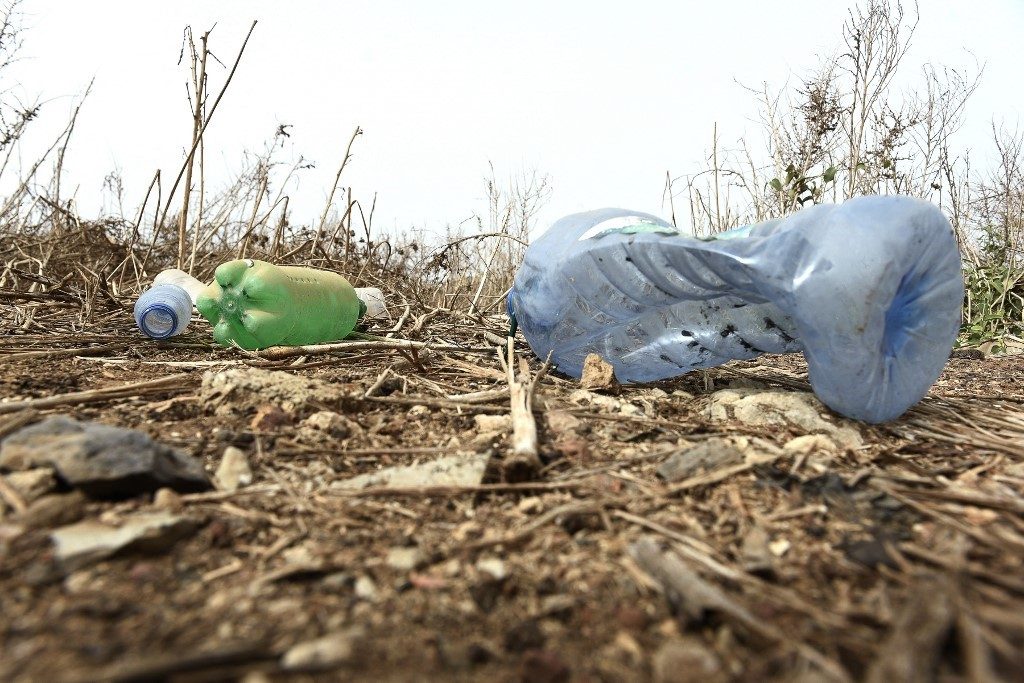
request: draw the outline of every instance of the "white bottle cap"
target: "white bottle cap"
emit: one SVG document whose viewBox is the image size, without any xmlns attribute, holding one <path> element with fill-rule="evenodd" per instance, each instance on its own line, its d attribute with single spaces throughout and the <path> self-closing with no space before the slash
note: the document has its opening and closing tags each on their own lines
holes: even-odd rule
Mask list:
<svg viewBox="0 0 1024 683">
<path fill-rule="evenodd" d="M 366 307 L 366 312 L 364 317 L 369 318 L 381 317 L 387 314 L 387 310 L 382 291 L 377 288 L 355 288 L 356 295 L 362 300 Z"/>
</svg>

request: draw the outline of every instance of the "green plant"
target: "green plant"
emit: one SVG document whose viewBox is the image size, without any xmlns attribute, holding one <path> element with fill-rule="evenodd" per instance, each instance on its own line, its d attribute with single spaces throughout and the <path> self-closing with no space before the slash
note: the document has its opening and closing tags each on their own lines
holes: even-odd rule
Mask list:
<svg viewBox="0 0 1024 683">
<path fill-rule="evenodd" d="M 998 262 L 989 262 L 969 269 L 966 273 L 964 316 L 959 342 L 959 346 L 974 346 L 991 342 L 994 350 L 1005 350 L 1007 337 L 1024 338 L 1024 270 L 1012 268 Z"/>
<path fill-rule="evenodd" d="M 808 175 L 802 170 L 791 164 L 786 168 L 784 179 L 774 178 L 769 182 L 769 186 L 778 193 L 786 204 L 791 206 L 802 205 L 809 203 L 821 203 L 823 196 L 830 185 L 834 183 L 837 170 L 835 166 L 831 166 L 818 175 Z"/>
</svg>

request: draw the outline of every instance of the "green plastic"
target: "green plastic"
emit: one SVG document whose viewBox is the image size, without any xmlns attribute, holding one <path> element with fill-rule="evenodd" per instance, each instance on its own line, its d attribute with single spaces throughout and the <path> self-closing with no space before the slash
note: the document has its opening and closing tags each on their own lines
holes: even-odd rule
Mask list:
<svg viewBox="0 0 1024 683">
<path fill-rule="evenodd" d="M 280 345 L 307 345 L 343 339 L 351 333 L 365 309 L 351 284 L 342 276 L 332 272 L 292 266 L 278 266 L 262 261 L 247 259 L 227 262 L 217 268 L 214 282 L 199 294 L 196 300 L 196 308 L 214 327 L 214 337 L 218 344 L 251 350 Z"/>
</svg>

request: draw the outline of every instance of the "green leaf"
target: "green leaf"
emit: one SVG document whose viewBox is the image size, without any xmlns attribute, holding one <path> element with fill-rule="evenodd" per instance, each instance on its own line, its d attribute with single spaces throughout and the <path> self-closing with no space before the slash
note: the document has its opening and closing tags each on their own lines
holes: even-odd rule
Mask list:
<svg viewBox="0 0 1024 683">
<path fill-rule="evenodd" d="M 773 178 L 769 183 L 772 188 L 780 193 L 782 191 L 783 185 L 781 181 L 777 178 Z"/>
<path fill-rule="evenodd" d="M 826 169 L 822 177 L 823 183 L 829 183 L 833 181 L 838 170 L 833 166 L 831 166 L 827 169 Z"/>
</svg>

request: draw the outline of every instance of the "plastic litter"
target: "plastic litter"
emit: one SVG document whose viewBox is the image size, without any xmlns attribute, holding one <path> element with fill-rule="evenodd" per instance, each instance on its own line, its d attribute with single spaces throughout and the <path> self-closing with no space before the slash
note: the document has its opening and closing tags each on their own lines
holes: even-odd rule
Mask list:
<svg viewBox="0 0 1024 683">
<path fill-rule="evenodd" d="M 558 370 L 579 378 L 586 354 L 597 353 L 613 365 L 622 382 L 648 382 L 766 353 L 804 352 L 814 392 L 826 405 L 844 415 L 876 424 L 896 418 L 925 395 L 946 364 L 960 325 L 963 288 L 959 251 L 950 223 L 936 206 L 922 200 L 897 195 L 853 198 L 841 204 L 811 206 L 784 218 L 749 226 L 704 239 L 685 234 L 654 215 L 619 209 L 604 209 L 566 216 L 530 245 L 508 298 L 509 307 L 532 350 L 543 359 L 549 353 Z"/>
<path fill-rule="evenodd" d="M 214 327 L 214 337 L 218 344 L 252 350 L 278 345 L 307 345 L 342 339 L 350 334 L 367 307 L 345 277 L 332 272 L 293 266 L 278 266 L 262 261 L 247 259 L 223 263 L 216 269 L 214 282 L 197 295 L 196 305 L 199 311 Z"/>
<path fill-rule="evenodd" d="M 153 339 L 164 339 L 184 332 L 190 321 L 193 304 L 188 292 L 180 286 L 172 284 L 159 284 L 145 291 L 136 302 L 133 311 L 137 325 L 144 334 Z"/>
</svg>

